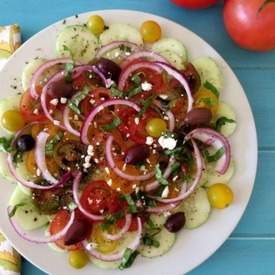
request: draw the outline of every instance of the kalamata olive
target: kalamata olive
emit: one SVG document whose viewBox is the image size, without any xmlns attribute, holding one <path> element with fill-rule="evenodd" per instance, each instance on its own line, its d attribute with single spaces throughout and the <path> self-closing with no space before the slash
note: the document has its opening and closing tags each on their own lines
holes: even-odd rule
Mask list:
<svg viewBox="0 0 275 275">
<path fill-rule="evenodd" d="M 125 161 L 126 164 L 136 164 L 145 160 L 149 156 L 150 152 L 149 147 L 146 145 L 136 145 L 132 147 L 127 151 L 124 162 Z"/>
<path fill-rule="evenodd" d="M 35 141 L 33 137 L 30 135 L 24 134 L 17 138 L 16 142 L 16 146 L 19 151 L 24 152 L 29 151 L 33 149 L 35 145 Z"/>
<path fill-rule="evenodd" d="M 58 81 L 53 82 L 50 84 L 49 85 L 48 90 L 48 94 L 54 98 L 60 98 L 62 97 L 69 98 L 73 95 L 74 91 L 73 88 L 72 83 L 66 81 L 64 77 L 64 80 L 63 78 Z"/>
<path fill-rule="evenodd" d="M 70 227 L 65 235 L 64 240 L 64 244 L 67 245 L 72 245 L 80 242 L 87 238 L 90 233 L 91 229 L 91 226 L 89 222 L 84 218 L 79 216 L 80 215 L 76 213 L 76 217 L 73 223 Z"/>
<path fill-rule="evenodd" d="M 100 58 L 95 64 L 96 66 L 103 74 L 107 79 L 111 79 L 116 82 L 118 81 L 119 76 L 121 72 L 121 68 L 114 62 L 108 59 L 104 58 Z"/>
<path fill-rule="evenodd" d="M 190 86 L 192 93 L 194 93 L 198 90 L 201 85 L 201 81 L 199 73 L 197 71 L 194 66 L 190 63 L 188 63 L 183 73 L 187 80 Z"/>
<path fill-rule="evenodd" d="M 169 216 L 169 217 L 166 221 L 164 226 L 169 232 L 173 232 L 173 233 L 177 232 L 181 229 L 182 229 L 185 224 L 185 214 L 183 212 L 179 212 Z"/>
<path fill-rule="evenodd" d="M 212 118 L 212 114 L 210 110 L 206 108 L 193 108 L 192 110 L 188 112 L 185 118 L 185 124 L 186 124 L 192 127 L 197 126 L 207 126 L 209 125 Z"/>
</svg>

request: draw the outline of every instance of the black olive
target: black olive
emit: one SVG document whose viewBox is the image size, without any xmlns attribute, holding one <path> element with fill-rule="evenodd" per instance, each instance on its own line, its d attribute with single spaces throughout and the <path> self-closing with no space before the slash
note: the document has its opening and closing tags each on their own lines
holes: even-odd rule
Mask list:
<svg viewBox="0 0 275 275">
<path fill-rule="evenodd" d="M 49 84 L 48 93 L 51 97 L 56 98 L 62 98 L 60 97 L 70 98 L 73 94 L 74 92 L 72 83 L 68 82 L 66 82 L 66 80 L 62 78 L 62 79 L 59 80 L 55 82 L 53 82 Z"/>
<path fill-rule="evenodd" d="M 26 135 L 21 135 L 16 141 L 16 146 L 19 151 L 24 152 L 29 151 L 33 149 L 35 145 L 35 141 L 31 135 L 30 135 L 24 134 Z"/>
<path fill-rule="evenodd" d="M 124 162 L 125 161 L 126 164 L 136 164 L 140 162 L 145 161 L 148 156 L 149 156 L 150 152 L 149 147 L 146 145 L 136 145 L 132 147 L 127 151 Z"/>
<path fill-rule="evenodd" d="M 183 212 L 179 212 L 170 216 L 167 220 L 164 226 L 170 232 L 177 232 L 181 229 L 182 229 L 185 224 L 185 214 Z"/>
<path fill-rule="evenodd" d="M 114 62 L 111 60 L 104 58 L 100 58 L 95 64 L 98 69 L 103 73 L 106 78 L 109 78 L 116 82 L 118 81 L 119 76 L 121 72 L 121 68 Z"/>
</svg>

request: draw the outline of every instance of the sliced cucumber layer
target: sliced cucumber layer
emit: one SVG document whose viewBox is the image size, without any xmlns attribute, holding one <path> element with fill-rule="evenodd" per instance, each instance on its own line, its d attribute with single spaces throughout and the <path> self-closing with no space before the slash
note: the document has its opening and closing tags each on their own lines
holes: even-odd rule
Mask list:
<svg viewBox="0 0 275 275">
<path fill-rule="evenodd" d="M 202 58 L 195 59 L 192 63 L 195 67 L 197 71 L 198 71 L 201 78 L 201 83 L 203 84 L 207 81 L 214 85 L 220 93 L 222 91 L 223 87 L 223 77 L 222 73 L 217 64 L 212 58 L 208 57 L 200 57 Z"/>
<path fill-rule="evenodd" d="M 82 25 L 71 25 L 73 26 L 68 26 L 63 29 L 59 34 L 56 41 L 56 50 L 59 56 L 64 57 L 71 57 L 74 59 L 83 63 L 87 63 L 92 60 L 95 56 L 98 46 L 98 41 L 97 37 L 88 30 L 88 28 Z"/>
<path fill-rule="evenodd" d="M 211 207 L 208 198 L 207 193 L 204 189 L 200 187 L 189 197 L 185 200 L 182 203 L 176 210 L 176 212 L 180 212 L 181 211 L 185 213 L 186 222 L 185 224 L 185 228 L 189 229 L 193 229 L 198 227 L 207 221 L 208 218 L 211 210 Z"/>
</svg>

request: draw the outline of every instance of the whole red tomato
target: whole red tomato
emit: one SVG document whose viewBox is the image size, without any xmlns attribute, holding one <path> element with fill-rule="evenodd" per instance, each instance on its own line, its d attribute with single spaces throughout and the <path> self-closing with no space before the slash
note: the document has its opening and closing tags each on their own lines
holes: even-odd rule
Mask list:
<svg viewBox="0 0 275 275">
<path fill-rule="evenodd" d="M 265 51 L 275 49 L 275 2 L 269 1 L 264 6 L 263 3 L 268 1 L 260 0 L 228 0 L 225 2 L 224 13 L 224 20 L 225 26 L 232 39 L 240 46 L 247 49 L 251 50 L 260 51 Z"/>
<path fill-rule="evenodd" d="M 173 0 L 171 1 L 178 5 L 183 7 L 193 9 L 197 9 L 206 8 L 211 6 L 217 3 L 218 0 Z"/>
</svg>

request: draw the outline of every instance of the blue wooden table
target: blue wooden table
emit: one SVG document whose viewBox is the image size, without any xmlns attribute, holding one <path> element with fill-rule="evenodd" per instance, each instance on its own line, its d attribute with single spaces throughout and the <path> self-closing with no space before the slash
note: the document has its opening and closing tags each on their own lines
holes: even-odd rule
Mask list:
<svg viewBox="0 0 275 275">
<path fill-rule="evenodd" d="M 237 274 L 262 275 L 270 275 L 275 274 L 275 175 L 275 125 L 274 121 L 275 107 L 275 50 L 271 53 L 252 53 L 241 49 L 234 45 L 225 32 L 222 17 L 222 5 L 207 10 L 199 11 L 187 11 L 170 4 L 168 0 L 80 0 L 76 1 L 70 0 L 0 0 L 0 25 L 17 22 L 21 25 L 24 41 L 46 26 L 64 17 L 91 10 L 121 8 L 139 10 L 150 12 L 169 18 L 185 26 L 199 35 L 220 52 L 236 73 L 244 87 L 250 102 L 256 120 L 259 142 L 259 161 L 257 177 L 254 192 L 246 212 L 240 223 L 230 238 L 214 255 L 199 267 L 190 273 L 194 275 L 198 274 L 225 275 Z M 23 275 L 40 275 L 45 274 L 26 261 L 23 261 Z"/>
</svg>

